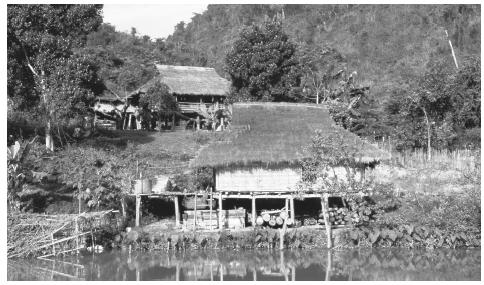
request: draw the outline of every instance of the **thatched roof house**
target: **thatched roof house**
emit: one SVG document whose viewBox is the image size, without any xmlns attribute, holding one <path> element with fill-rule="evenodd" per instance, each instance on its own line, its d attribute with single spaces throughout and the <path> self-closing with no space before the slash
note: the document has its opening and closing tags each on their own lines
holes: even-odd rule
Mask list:
<svg viewBox="0 0 484 285">
<path fill-rule="evenodd" d="M 230 166 L 239 166 L 262 165 L 269 166 L 297 164 L 301 159 L 307 158 L 309 154 L 305 150 L 310 144 L 316 130 L 320 130 L 322 135 L 334 133 L 339 133 L 350 144 L 355 147 L 355 161 L 367 164 L 389 158 L 389 154 L 364 141 L 354 134 L 336 125 L 331 118 L 327 109 L 323 105 L 282 103 L 235 103 L 233 107 L 232 124 L 233 132 L 225 142 L 215 143 L 201 149 L 198 155 L 190 164 L 194 167 L 210 166 L 216 168 L 222 168 Z"/>
<path fill-rule="evenodd" d="M 156 64 L 159 75 L 140 88 L 134 93 L 143 93 L 156 82 L 160 82 L 168 86 L 171 93 L 175 95 L 196 96 L 221 96 L 225 97 L 229 91 L 230 87 L 230 82 L 218 75 L 214 68 L 203 67 L 183 66 L 162 65 Z"/>
</svg>

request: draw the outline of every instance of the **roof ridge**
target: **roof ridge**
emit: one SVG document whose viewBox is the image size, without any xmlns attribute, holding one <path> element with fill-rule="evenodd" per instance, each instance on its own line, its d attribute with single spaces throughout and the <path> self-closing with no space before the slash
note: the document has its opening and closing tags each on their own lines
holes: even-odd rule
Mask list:
<svg viewBox="0 0 484 285">
<path fill-rule="evenodd" d="M 215 69 L 211 67 L 207 67 L 191 66 L 170 65 L 167 65 L 155 64 L 156 68 L 159 69 L 166 69 L 185 70 L 204 71 L 215 71 Z"/>
<path fill-rule="evenodd" d="M 241 106 L 245 105 L 250 106 L 256 106 L 258 105 L 272 107 L 272 106 L 277 107 L 285 106 L 292 107 L 301 107 L 312 108 L 323 109 L 327 109 L 327 106 L 324 104 L 303 103 L 282 102 L 234 102 L 233 105 Z"/>
</svg>

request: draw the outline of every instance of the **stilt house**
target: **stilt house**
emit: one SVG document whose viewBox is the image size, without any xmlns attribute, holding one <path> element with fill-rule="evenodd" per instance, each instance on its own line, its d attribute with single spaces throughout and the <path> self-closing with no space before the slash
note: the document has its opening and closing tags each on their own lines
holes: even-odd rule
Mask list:
<svg viewBox="0 0 484 285">
<path fill-rule="evenodd" d="M 230 89 L 230 82 L 217 74 L 214 68 L 202 67 L 163 65 L 155 64 L 159 74 L 132 94 L 131 96 L 138 96 L 146 91 L 158 81 L 166 85 L 171 93 L 177 100 L 181 113 L 187 115 L 197 114 L 196 113 L 202 103 L 207 107 L 222 103 L 225 99 Z"/>
<path fill-rule="evenodd" d="M 331 118 L 327 109 L 323 105 L 280 103 L 237 103 L 233 106 L 232 123 L 232 131 L 225 141 L 209 145 L 201 149 L 198 155 L 191 162 L 191 167 L 212 167 L 214 171 L 214 179 L 215 183 L 214 194 L 219 196 L 219 208 L 223 199 L 252 199 L 252 223 L 254 224 L 256 213 L 255 199 L 286 199 L 286 211 L 290 207 L 290 213 L 293 220 L 295 215 L 294 196 L 301 197 L 301 192 L 297 194 L 296 186 L 301 179 L 302 169 L 300 163 L 301 159 L 308 158 L 309 154 L 306 149 L 311 143 L 317 129 L 324 135 L 331 132 L 339 132 L 347 142 L 355 146 L 355 161 L 360 162 L 361 169 L 360 174 L 363 178 L 364 168 L 370 164 L 389 158 L 389 154 L 362 140 L 357 136 L 336 125 Z M 302 193 L 303 198 L 321 197 L 320 193 Z M 336 167 L 337 172 L 343 170 Z"/>
</svg>

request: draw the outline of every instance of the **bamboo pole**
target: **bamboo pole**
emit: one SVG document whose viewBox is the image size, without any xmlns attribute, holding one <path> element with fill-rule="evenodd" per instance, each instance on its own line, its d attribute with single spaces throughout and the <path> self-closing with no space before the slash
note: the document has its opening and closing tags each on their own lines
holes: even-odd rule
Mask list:
<svg viewBox="0 0 484 285">
<path fill-rule="evenodd" d="M 52 252 L 54 253 L 52 253 L 54 257 L 56 255 L 55 244 L 54 235 L 52 232 L 51 236 L 52 244 Z"/>
<path fill-rule="evenodd" d="M 180 217 L 179 204 L 179 200 L 178 196 L 174 196 L 175 215 L 176 227 L 180 227 Z"/>
</svg>

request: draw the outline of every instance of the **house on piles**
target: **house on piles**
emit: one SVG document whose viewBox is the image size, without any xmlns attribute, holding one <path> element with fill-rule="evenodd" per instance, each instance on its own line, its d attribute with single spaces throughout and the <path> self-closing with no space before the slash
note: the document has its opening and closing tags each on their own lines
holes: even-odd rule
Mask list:
<svg viewBox="0 0 484 285">
<path fill-rule="evenodd" d="M 364 180 L 364 170 L 371 165 L 389 158 L 389 154 L 364 141 L 357 136 L 336 125 L 330 116 L 327 108 L 322 105 L 286 103 L 235 103 L 232 107 L 232 113 L 231 132 L 226 140 L 203 147 L 191 162 L 191 168 L 209 167 L 213 169 L 215 185 L 213 191 L 214 198 L 218 197 L 218 208 L 223 209 L 225 204 L 234 199 L 238 201 L 245 199 L 252 212 L 249 219 L 254 226 L 261 206 L 256 207 L 256 199 L 259 206 L 265 201 L 276 199 L 284 203 L 288 214 L 294 222 L 297 212 L 311 206 L 304 205 L 304 201 L 298 201 L 300 208 L 295 207 L 294 199 L 305 198 L 321 199 L 321 193 L 309 191 L 302 192 L 297 190 L 297 186 L 302 176 L 302 168 L 300 161 L 311 156 L 306 148 L 310 145 L 317 129 L 322 136 L 336 133 L 340 134 L 348 144 L 352 145 L 355 150 L 354 157 L 360 178 Z M 333 173 L 336 175 L 345 173 L 345 168 L 336 166 Z M 225 224 L 219 220 L 219 226 Z"/>
<path fill-rule="evenodd" d="M 137 107 L 130 104 L 129 99 L 126 105 L 126 98 L 121 98 L 116 94 L 108 90 L 107 90 L 100 96 L 96 97 L 94 104 L 92 107 L 92 109 L 95 115 L 95 125 L 104 128 L 112 129 L 116 129 L 137 128 L 133 119 L 135 112 L 136 114 Z M 125 111 L 125 119 L 123 123 L 121 120 L 122 116 Z M 133 127 L 128 124 L 132 123 Z"/>
<path fill-rule="evenodd" d="M 131 101 L 137 102 L 141 94 L 146 93 L 149 88 L 158 82 L 165 84 L 177 102 L 180 110 L 173 117 L 175 125 L 180 125 L 180 119 L 197 118 L 205 117 L 206 112 L 200 110 L 216 110 L 224 108 L 223 104 L 227 96 L 230 89 L 230 82 L 218 74 L 214 68 L 202 67 L 164 65 L 156 64 L 158 75 L 130 95 Z"/>
</svg>

